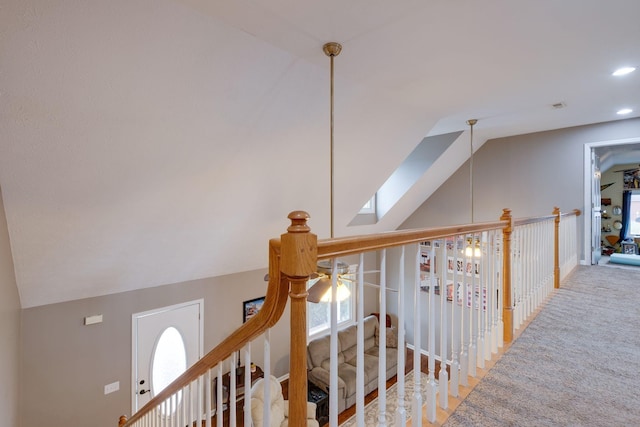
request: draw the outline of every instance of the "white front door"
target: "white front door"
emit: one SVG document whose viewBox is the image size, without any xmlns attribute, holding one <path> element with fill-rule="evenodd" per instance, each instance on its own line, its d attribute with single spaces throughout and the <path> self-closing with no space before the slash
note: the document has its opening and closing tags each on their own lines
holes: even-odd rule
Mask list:
<svg viewBox="0 0 640 427">
<path fill-rule="evenodd" d="M 202 336 L 203 313 L 204 303 L 202 299 L 185 303 L 134 314 L 132 318 L 133 355 L 132 372 L 132 413 L 135 413 L 166 386 L 202 357 Z"/>
</svg>

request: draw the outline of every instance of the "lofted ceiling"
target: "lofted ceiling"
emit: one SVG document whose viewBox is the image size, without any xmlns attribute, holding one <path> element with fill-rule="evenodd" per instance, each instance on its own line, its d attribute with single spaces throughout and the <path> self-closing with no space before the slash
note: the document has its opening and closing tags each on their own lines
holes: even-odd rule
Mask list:
<svg viewBox="0 0 640 427">
<path fill-rule="evenodd" d="M 533 2 L 498 0 L 301 1 L 297 0 L 5 0 L 0 8 L 0 180 L 18 287 L 23 308 L 267 267 L 267 240 L 285 231 L 287 213 L 300 208 L 311 213 L 311 229 L 322 238 L 329 236 L 329 61 L 322 51 L 324 42 L 340 41 L 344 51 L 336 58 L 335 129 L 336 235 L 396 229 L 435 189 L 424 185 L 413 188 L 378 224 L 361 228 L 347 226 L 357 212 L 424 137 L 466 130 L 466 119 L 479 118 L 474 135 L 481 140 L 620 119 L 615 111 L 626 106 L 640 113 L 640 71 L 619 79 L 610 75 L 620 65 L 640 65 L 640 3 L 636 0 L 541 0 Z M 436 168 L 432 182 L 441 182 L 468 157 L 468 149 L 453 146 L 449 170 Z"/>
</svg>

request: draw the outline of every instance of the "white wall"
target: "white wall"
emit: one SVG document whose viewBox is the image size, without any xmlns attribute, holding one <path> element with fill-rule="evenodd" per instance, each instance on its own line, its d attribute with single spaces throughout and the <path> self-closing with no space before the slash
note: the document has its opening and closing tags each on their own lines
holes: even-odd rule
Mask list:
<svg viewBox="0 0 640 427">
<path fill-rule="evenodd" d="M 20 326 L 20 302 L 17 290 L 9 238 L 1 190 L 0 193 L 0 350 L 0 427 L 14 427 L 19 426 L 19 348 Z"/>
</svg>

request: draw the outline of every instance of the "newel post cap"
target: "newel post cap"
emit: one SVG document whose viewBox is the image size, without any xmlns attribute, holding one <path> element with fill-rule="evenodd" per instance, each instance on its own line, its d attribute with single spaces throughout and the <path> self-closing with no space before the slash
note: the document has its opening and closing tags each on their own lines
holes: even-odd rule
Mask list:
<svg viewBox="0 0 640 427">
<path fill-rule="evenodd" d="M 301 278 L 310 276 L 316 270 L 317 256 L 317 236 L 309 231 L 311 230 L 306 221 L 310 218 L 309 214 L 303 211 L 293 211 L 287 216 L 291 220 L 291 224 L 287 229 L 287 233 L 281 235 L 281 272 L 286 276 L 293 278 Z"/>
</svg>

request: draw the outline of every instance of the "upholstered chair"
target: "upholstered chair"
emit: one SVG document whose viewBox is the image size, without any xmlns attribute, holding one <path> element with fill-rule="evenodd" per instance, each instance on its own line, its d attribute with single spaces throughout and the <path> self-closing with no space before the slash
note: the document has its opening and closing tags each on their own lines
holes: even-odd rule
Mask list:
<svg viewBox="0 0 640 427">
<path fill-rule="evenodd" d="M 272 374 L 270 377 L 270 422 L 264 423 L 264 385 L 266 381 L 262 378 L 256 381 L 251 390 L 251 413 L 254 427 L 288 427 L 289 402 L 283 398 L 282 389 L 278 380 Z M 307 427 L 319 427 L 319 423 L 315 420 L 316 407 L 315 403 L 307 402 Z"/>
</svg>

